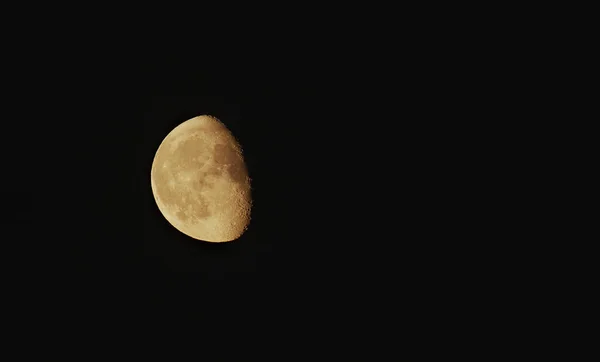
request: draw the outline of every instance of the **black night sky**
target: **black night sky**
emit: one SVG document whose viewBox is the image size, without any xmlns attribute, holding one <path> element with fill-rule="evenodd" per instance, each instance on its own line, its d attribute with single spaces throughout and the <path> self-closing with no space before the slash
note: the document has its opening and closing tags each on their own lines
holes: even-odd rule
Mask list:
<svg viewBox="0 0 600 362">
<path fill-rule="evenodd" d="M 5 159 L 5 168 L 12 171 L 2 179 L 4 204 L 2 219 L 6 264 L 13 271 L 12 283 L 37 295 L 54 295 L 37 313 L 43 318 L 54 318 L 50 310 L 64 310 L 67 319 L 78 319 L 60 301 L 76 300 L 84 315 L 96 319 L 117 319 L 147 327 L 163 322 L 194 323 L 198 321 L 241 320 L 252 325 L 269 322 L 273 328 L 292 323 L 313 323 L 324 314 L 333 320 L 349 322 L 347 312 L 364 321 L 393 300 L 392 295 L 437 271 L 451 247 L 436 236 L 449 225 L 429 221 L 445 212 L 443 207 L 433 207 L 443 189 L 435 185 L 444 176 L 433 140 L 447 135 L 430 121 L 442 105 L 431 107 L 422 82 L 405 83 L 394 93 L 377 88 L 377 79 L 393 79 L 372 67 L 350 76 L 332 62 L 327 70 L 317 73 L 301 68 L 291 72 L 274 69 L 221 69 L 209 72 L 190 64 L 155 64 L 137 71 L 133 77 L 89 73 L 68 83 L 70 95 L 46 93 L 17 98 L 15 121 L 6 126 L 9 135 L 27 135 L 27 143 L 6 136 L 4 155 L 19 154 Z M 180 123 L 201 114 L 214 115 L 225 123 L 242 145 L 252 183 L 253 204 L 250 227 L 241 238 L 231 243 L 211 244 L 189 238 L 172 227 L 158 211 L 150 186 L 150 169 L 156 149 L 167 134 Z M 29 120 L 28 108 L 37 110 L 35 127 Z M 365 298 L 375 298 L 376 310 Z"/>
<path fill-rule="evenodd" d="M 344 163 L 344 154 L 355 153 L 356 140 L 348 138 L 346 131 L 358 124 L 338 111 L 339 100 L 330 97 L 325 83 L 315 84 L 301 74 L 281 78 L 272 72 L 269 76 L 227 71 L 211 75 L 192 68 L 154 66 L 133 80 L 121 80 L 120 87 L 112 86 L 113 92 L 84 92 L 70 96 L 26 97 L 18 105 L 40 108 L 43 114 L 32 133 L 23 113 L 11 126 L 13 134 L 29 134 L 38 147 L 16 143 L 4 143 L 6 154 L 21 152 L 19 158 L 11 158 L 6 165 L 16 177 L 3 177 L 4 203 L 2 222 L 9 265 L 23 278 L 31 278 L 43 286 L 48 284 L 43 278 L 50 278 L 63 288 L 59 295 L 102 294 L 109 299 L 122 297 L 142 304 L 135 314 L 151 308 L 159 319 L 179 315 L 204 315 L 197 303 L 210 305 L 242 298 L 253 299 L 264 293 L 283 296 L 295 292 L 296 286 L 319 285 L 325 288 L 329 280 L 350 264 L 356 241 L 346 238 L 354 225 L 348 214 L 365 212 L 352 207 L 366 195 L 336 175 Z M 172 227 L 160 213 L 153 199 L 150 184 L 150 167 L 160 141 L 179 123 L 201 114 L 214 115 L 225 123 L 242 145 L 252 183 L 253 205 L 249 229 L 239 240 L 223 244 L 211 244 L 189 238 Z M 81 80 L 107 86 L 118 79 L 97 77 Z M 357 161 L 346 173 L 353 180 L 364 161 Z M 214 292 L 216 299 L 206 298 Z M 73 89 L 81 84 L 74 80 Z"/>
<path fill-rule="evenodd" d="M 326 11 L 323 5 L 304 16 L 300 7 L 263 9 L 264 20 L 236 6 L 227 15 L 239 14 L 252 23 L 244 26 L 231 16 L 221 21 L 208 8 L 189 12 L 195 20 L 184 20 L 182 8 L 174 16 L 145 14 L 146 3 L 131 12 L 104 7 L 74 8 L 61 12 L 77 25 L 53 13 L 32 6 L 21 21 L 11 9 L 2 45 L 0 121 L 0 293 L 7 346 L 17 345 L 17 356 L 32 350 L 48 360 L 54 355 L 42 342 L 65 351 L 86 351 L 76 359 L 87 362 L 116 341 L 136 349 L 134 361 L 142 351 L 159 360 L 178 360 L 170 354 L 184 346 L 194 348 L 193 358 L 215 362 L 203 352 L 213 344 L 199 332 L 228 345 L 219 352 L 238 352 L 245 361 L 248 351 L 273 352 L 284 362 L 304 353 L 302 360 L 338 360 L 339 351 L 351 351 L 352 360 L 384 360 L 373 354 L 386 346 L 398 351 L 410 345 L 422 352 L 482 347 L 495 354 L 516 338 L 525 341 L 553 322 L 552 292 L 540 299 L 531 298 L 540 284 L 555 285 L 552 269 L 565 268 L 561 258 L 543 254 L 552 244 L 541 232 L 561 227 L 543 213 L 553 211 L 552 173 L 542 174 L 538 167 L 555 164 L 552 147 L 564 147 L 561 138 L 544 132 L 564 128 L 564 119 L 555 124 L 540 111 L 562 106 L 544 94 L 555 90 L 550 50 L 540 37 L 546 27 L 525 19 L 523 9 L 466 11 L 464 6 L 428 4 L 424 12 L 379 9 L 370 14 L 362 4 L 355 14 L 345 12 L 351 3 Z M 212 245 L 186 236 L 167 223 L 154 202 L 150 180 L 151 163 L 161 141 L 178 124 L 203 113 L 219 118 L 240 142 L 251 179 L 253 204 L 249 228 L 237 241 Z M 154 354 L 166 335 L 188 335 L 163 359 Z M 124 18 L 122 31 L 102 8 Z M 84 349 L 81 340 L 98 344 Z M 147 21 L 150 29 L 138 26 L 137 21 Z M 236 340 L 250 341 L 248 350 Z M 437 341 L 459 339 L 446 346 Z M 504 345 L 487 348 L 491 340 Z M 320 354 L 324 346 L 333 354 Z"/>
</svg>

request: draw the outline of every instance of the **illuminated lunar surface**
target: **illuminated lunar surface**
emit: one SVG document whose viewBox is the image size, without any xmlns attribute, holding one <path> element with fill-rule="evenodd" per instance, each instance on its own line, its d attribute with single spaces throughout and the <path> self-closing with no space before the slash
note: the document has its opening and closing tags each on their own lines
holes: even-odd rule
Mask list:
<svg viewBox="0 0 600 362">
<path fill-rule="evenodd" d="M 195 239 L 211 242 L 225 242 L 237 239 L 245 232 L 250 220 L 251 200 L 250 181 L 240 145 L 228 129 L 216 118 L 204 115 L 196 117 L 184 122 L 172 130 L 161 143 L 154 158 L 151 171 L 151 186 L 157 206 L 168 222 L 181 232 Z"/>
</svg>

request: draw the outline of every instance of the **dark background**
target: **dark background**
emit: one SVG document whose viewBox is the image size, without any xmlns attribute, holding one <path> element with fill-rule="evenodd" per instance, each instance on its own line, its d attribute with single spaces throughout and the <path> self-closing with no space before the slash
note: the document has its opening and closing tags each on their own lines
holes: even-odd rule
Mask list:
<svg viewBox="0 0 600 362">
<path fill-rule="evenodd" d="M 478 205 L 466 207 L 463 188 L 479 187 L 488 175 L 464 176 L 480 161 L 466 162 L 472 154 L 467 141 L 471 128 L 464 123 L 449 120 L 483 114 L 478 107 L 463 107 L 461 92 L 478 93 L 477 85 L 449 88 L 449 75 L 434 64 L 437 55 L 416 53 L 398 65 L 383 55 L 368 62 L 369 55 L 349 53 L 336 58 L 320 59 L 308 57 L 287 68 L 268 63 L 261 66 L 207 65 L 193 61 L 140 63 L 85 70 L 66 79 L 42 74 L 35 78 L 40 90 L 17 95 L 4 111 L 13 119 L 6 127 L 4 150 L 5 168 L 12 171 L 3 177 L 3 218 L 5 258 L 14 283 L 33 309 L 39 299 L 48 300 L 36 313 L 52 320 L 57 314 L 78 323 L 78 316 L 152 328 L 155 324 L 211 322 L 226 328 L 228 322 L 240 322 L 248 328 L 268 324 L 273 331 L 291 325 L 318 325 L 321 329 L 388 320 L 395 315 L 399 296 L 412 306 L 440 311 L 437 301 L 458 291 L 475 263 L 485 264 L 490 258 L 473 259 L 468 256 L 482 245 L 465 242 L 472 237 L 483 237 L 478 228 L 485 225 L 475 221 Z M 149 181 L 152 160 L 159 143 L 177 124 L 200 114 L 211 114 L 221 119 L 241 142 L 252 179 L 253 205 L 250 228 L 238 241 L 215 245 L 190 239 L 170 226 L 154 204 Z"/>
<path fill-rule="evenodd" d="M 48 301 L 35 314 L 53 320 L 59 314 L 71 322 L 119 320 L 117 324 L 148 328 L 164 323 L 213 323 L 226 328 L 228 322 L 252 328 L 258 325 L 276 329 L 295 324 L 337 325 L 368 322 L 392 305 L 399 290 L 434 272 L 430 265 L 443 254 L 428 222 L 430 191 L 422 192 L 425 180 L 420 172 L 427 167 L 414 159 L 432 151 L 426 147 L 410 148 L 419 142 L 414 121 L 404 119 L 413 112 L 416 88 L 385 95 L 365 81 L 357 84 L 357 77 L 320 78 L 319 74 L 262 72 L 256 76 L 233 72 L 208 73 L 172 65 L 145 70 L 142 86 L 106 93 L 87 93 L 45 99 L 31 98 L 26 102 L 39 102 L 42 116 L 33 133 L 25 122 L 18 124 L 17 134 L 33 134 L 39 146 L 14 161 L 13 170 L 22 170 L 22 177 L 5 180 L 20 193 L 7 193 L 19 214 L 5 206 L 7 265 L 11 266 L 16 285 L 34 291 L 29 303 L 41 298 Z M 210 244 L 192 239 L 175 230 L 161 215 L 153 199 L 149 180 L 152 161 L 159 143 L 177 124 L 200 114 L 211 114 L 222 120 L 242 144 L 252 181 L 253 205 L 250 229 L 238 240 L 224 244 Z M 41 158 L 34 170 L 28 166 Z"/>
<path fill-rule="evenodd" d="M 527 298 L 549 269 L 536 267 L 543 247 L 526 248 L 542 229 L 554 230 L 552 226 L 531 227 L 541 183 L 529 176 L 549 148 L 535 146 L 548 122 L 538 116 L 539 110 L 556 108 L 548 98 L 536 104 L 537 87 L 554 83 L 553 70 L 546 70 L 555 50 L 533 56 L 542 39 L 536 14 L 506 8 L 533 32 L 521 31 L 513 18 L 498 10 L 475 13 L 458 8 L 459 16 L 430 5 L 422 14 L 382 10 L 370 17 L 362 6 L 357 17 L 343 11 L 312 11 L 322 21 L 300 15 L 283 29 L 297 9 L 264 22 L 238 10 L 253 23 L 236 30 L 234 18 L 209 27 L 210 11 L 192 12 L 194 21 L 171 18 L 194 29 L 171 27 L 165 16 L 148 17 L 139 10 L 123 19 L 133 35 L 118 31 L 115 23 L 100 15 L 100 9 L 73 17 L 80 23 L 69 27 L 48 12 L 28 9 L 23 28 L 9 23 L 2 46 L 0 126 L 0 255 L 3 272 L 1 295 L 8 335 L 26 342 L 18 353 L 33 350 L 48 354 L 41 342 L 73 349 L 81 345 L 72 336 L 101 344 L 87 351 L 94 355 L 122 335 L 123 346 L 142 336 L 142 350 L 153 352 L 160 344 L 146 337 L 192 332 L 186 344 L 202 354 L 207 344 L 198 331 L 230 344 L 223 351 L 248 352 L 231 340 L 239 336 L 261 352 L 283 349 L 292 355 L 326 346 L 337 352 L 364 348 L 369 360 L 382 344 L 400 349 L 415 339 L 426 344 L 419 352 L 446 350 L 430 340 L 460 340 L 451 347 L 481 345 L 478 339 L 505 341 L 516 332 L 528 333 L 549 297 L 539 303 Z M 186 237 L 169 226 L 155 206 L 149 185 L 149 169 L 158 144 L 175 125 L 199 114 L 215 114 L 242 142 L 253 183 L 254 206 L 250 228 L 240 240 L 223 245 L 209 245 Z M 131 19 L 149 20 L 155 33 L 136 27 Z M 34 12 L 53 23 L 35 30 Z M 501 338 L 489 337 L 488 330 L 498 330 Z M 554 321 L 544 313 L 542 327 Z M 375 340 L 375 349 L 361 342 Z M 534 118 L 540 125 L 524 127 Z"/>
<path fill-rule="evenodd" d="M 157 320 L 185 322 L 191 318 L 214 318 L 216 309 L 234 318 L 257 320 L 266 312 L 273 321 L 273 305 L 300 297 L 310 305 L 318 295 L 356 282 L 354 277 L 369 267 L 367 253 L 356 248 L 362 243 L 381 243 L 371 229 L 367 238 L 360 231 L 369 220 L 384 212 L 360 206 L 370 199 L 368 183 L 359 184 L 356 180 L 372 173 L 364 144 L 371 145 L 372 129 L 377 128 L 355 100 L 354 89 L 342 94 L 343 86 L 303 72 L 224 70 L 203 71 L 200 65 L 155 63 L 126 77 L 128 67 L 114 74 L 86 72 L 80 78 L 62 79 L 71 94 L 56 94 L 56 79 L 37 78 L 48 90 L 20 95 L 4 111 L 15 119 L 5 127 L 6 134 L 16 135 L 3 144 L 5 157 L 5 169 L 12 170 L 2 178 L 4 203 L 2 219 L 6 264 L 14 275 L 15 284 L 34 291 L 39 298 L 58 298 L 52 305 L 72 317 L 69 306 L 59 304 L 66 299 L 76 300 L 82 309 L 101 307 L 100 316 L 127 316 L 150 323 Z M 237 241 L 216 245 L 193 240 L 171 227 L 157 209 L 150 187 L 150 167 L 158 145 L 177 124 L 201 114 L 211 114 L 222 120 L 242 144 L 252 183 L 253 205 L 250 229 Z M 280 312 L 301 320 L 303 312 Z M 243 299 L 244 307 L 235 305 Z"/>
</svg>

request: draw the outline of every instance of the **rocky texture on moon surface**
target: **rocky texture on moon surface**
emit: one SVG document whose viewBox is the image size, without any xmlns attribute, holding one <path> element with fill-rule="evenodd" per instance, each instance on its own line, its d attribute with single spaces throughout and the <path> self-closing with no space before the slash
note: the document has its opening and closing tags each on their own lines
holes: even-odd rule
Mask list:
<svg viewBox="0 0 600 362">
<path fill-rule="evenodd" d="M 249 224 L 251 205 L 250 181 L 240 145 L 223 123 L 211 116 L 199 116 L 182 123 L 169 133 L 158 148 L 153 162 L 151 174 L 151 186 L 158 207 L 163 215 L 176 229 L 193 238 L 211 242 L 222 242 L 234 240 L 241 236 Z"/>
</svg>

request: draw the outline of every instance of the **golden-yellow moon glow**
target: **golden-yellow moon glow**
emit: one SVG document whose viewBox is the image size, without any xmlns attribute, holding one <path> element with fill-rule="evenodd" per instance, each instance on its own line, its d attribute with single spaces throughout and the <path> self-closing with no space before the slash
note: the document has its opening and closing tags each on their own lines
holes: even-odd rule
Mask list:
<svg viewBox="0 0 600 362">
<path fill-rule="evenodd" d="M 185 121 L 172 130 L 161 143 L 154 158 L 151 170 L 151 186 L 156 203 L 163 216 L 178 230 L 195 239 L 211 242 L 225 242 L 237 239 L 245 232 L 250 220 L 251 202 L 250 181 L 240 145 L 223 123 L 211 116 L 203 115 Z"/>
</svg>

